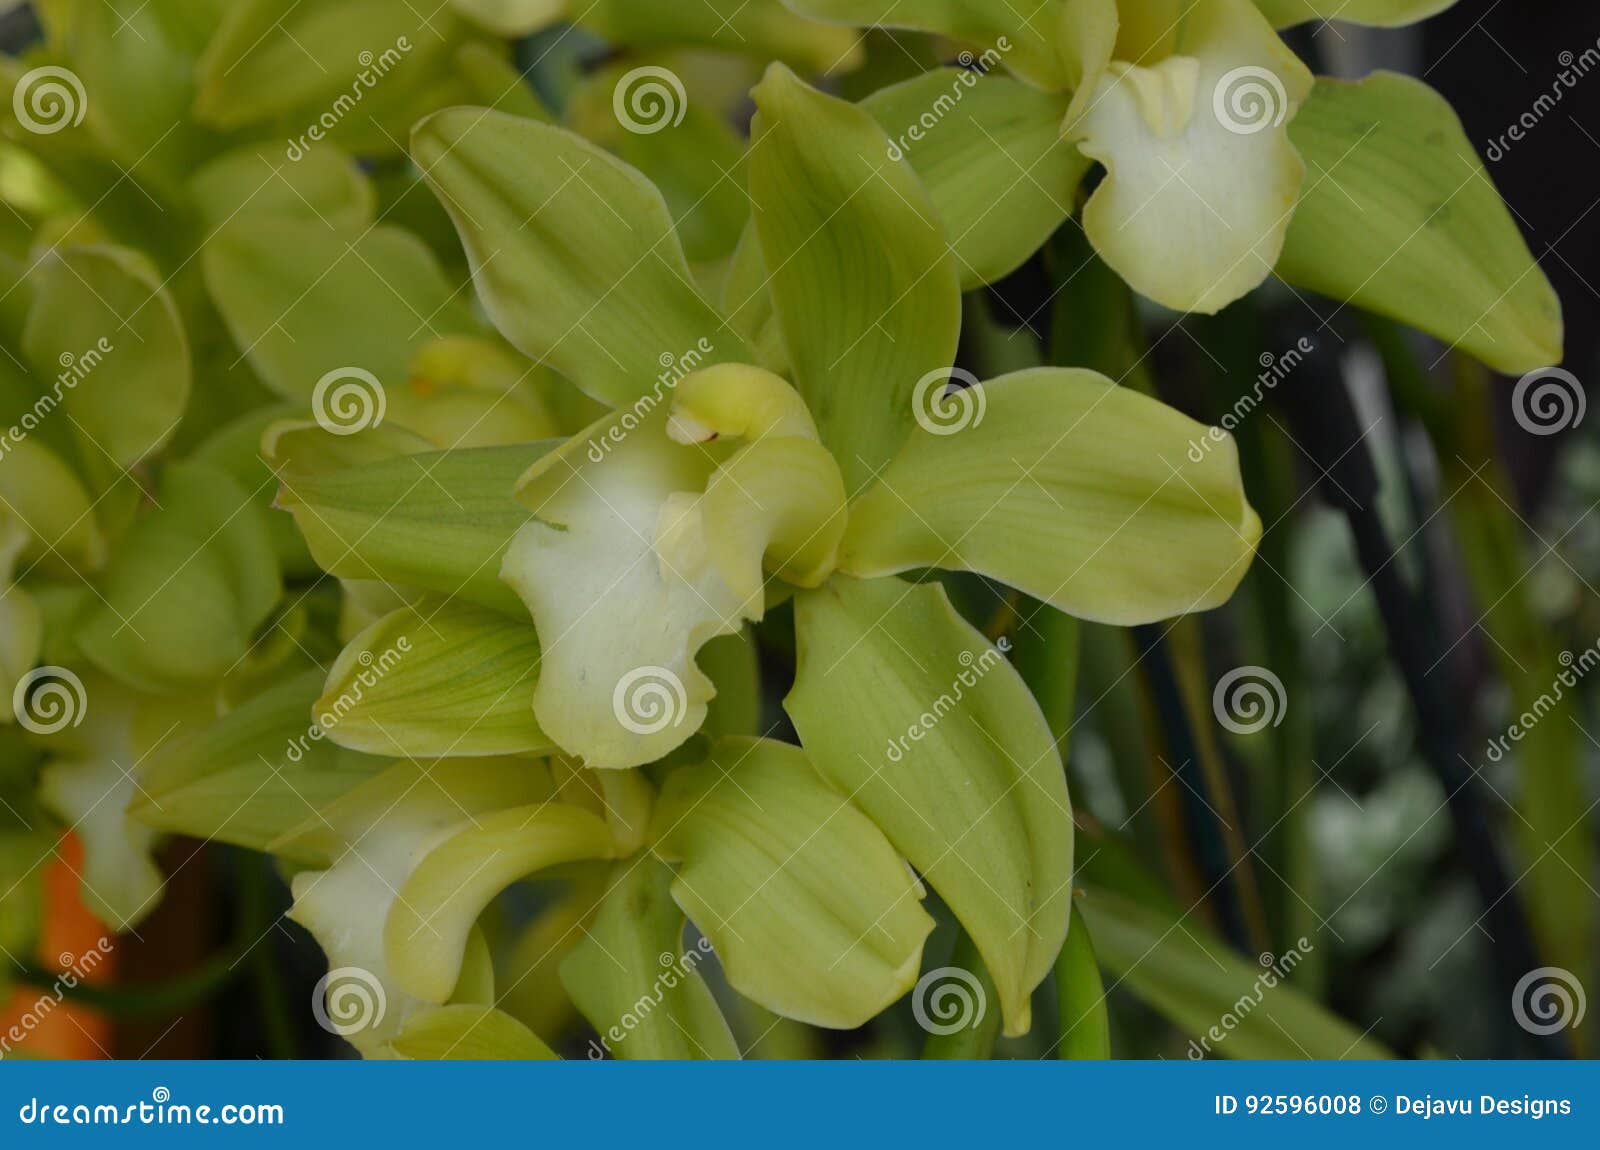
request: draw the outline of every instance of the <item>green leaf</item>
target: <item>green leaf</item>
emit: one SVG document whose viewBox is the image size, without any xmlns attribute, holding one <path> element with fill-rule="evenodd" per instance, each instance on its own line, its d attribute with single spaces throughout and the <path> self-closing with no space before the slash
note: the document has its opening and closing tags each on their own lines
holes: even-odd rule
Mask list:
<svg viewBox="0 0 1600 1150">
<path fill-rule="evenodd" d="M 241 216 L 212 236 L 201 253 L 207 286 L 239 349 L 269 386 L 284 396 L 304 400 L 312 397 L 319 382 L 331 372 L 362 369 L 388 387 L 404 382 L 413 354 L 429 341 L 446 334 L 475 331 L 468 305 L 446 280 L 430 250 L 408 232 L 381 226 L 352 237 L 325 220 Z"/>
<path fill-rule="evenodd" d="M 515 623 L 499 613 L 471 605 L 428 599 L 416 606 L 400 608 L 369 626 L 346 647 L 332 667 L 312 713 L 331 739 L 340 745 L 375 754 L 415 758 L 510 754 L 543 754 L 559 750 L 534 719 L 531 698 L 539 664 L 538 636 L 531 623 Z"/>
<path fill-rule="evenodd" d="M 751 135 L 761 141 L 748 158 L 756 225 L 777 319 L 793 368 L 794 379 L 853 493 L 890 459 L 910 429 L 910 398 L 920 377 L 948 369 L 954 358 L 960 323 L 959 278 L 934 205 L 908 165 L 890 160 L 888 136 L 866 111 L 808 87 L 783 65 L 773 65 L 753 93 L 757 107 Z"/>
<path fill-rule="evenodd" d="M 559 863 L 613 857 L 615 850 L 607 823 L 585 810 L 563 804 L 547 802 L 485 814 L 459 828 L 429 850 L 404 881 L 384 922 L 384 951 L 395 981 L 408 993 L 427 1001 L 445 1002 L 456 985 L 469 934 L 482 911 L 510 882 Z"/>
<path fill-rule="evenodd" d="M 954 251 L 963 290 L 971 290 L 1002 278 L 1024 263 L 1076 209 L 1077 188 L 1092 163 L 1060 135 L 1069 104 L 1067 96 L 1040 92 L 1008 77 L 943 67 L 877 92 L 860 102 L 894 142 L 890 155 L 906 158 L 927 190 Z"/>
<path fill-rule="evenodd" d="M 638 47 L 701 47 L 746 54 L 762 60 L 779 59 L 808 72 L 847 71 L 858 66 L 864 55 L 856 35 L 849 30 L 834 28 L 803 19 L 779 0 L 700 0 L 694 5 L 666 5 L 657 0 L 586 0 L 571 7 L 575 23 L 615 43 Z"/>
<path fill-rule="evenodd" d="M 312 669 L 267 690 L 202 730 L 187 733 L 160 748 L 139 767 L 139 784 L 128 813 L 146 826 L 199 839 L 230 843 L 259 851 L 386 767 L 387 761 L 348 751 L 326 740 L 311 716 L 324 676 Z M 295 851 L 284 856 L 303 865 L 327 866 L 333 859 L 316 851 Z"/>
<path fill-rule="evenodd" d="M 1190 1058 L 1211 1054 L 1243 1059 L 1384 1059 L 1392 1056 L 1383 1046 L 1290 987 L 1282 980 L 1305 956 L 1296 948 L 1266 964 L 1240 957 L 1186 917 L 1140 905 L 1122 895 L 1098 888 L 1089 891 L 1078 905 L 1093 934 L 1098 960 L 1117 980 L 1192 1036 Z"/>
<path fill-rule="evenodd" d="M 277 464 L 282 485 L 277 504 L 292 512 L 317 562 L 329 573 L 345 579 L 376 580 L 428 590 L 525 618 L 519 599 L 499 578 L 501 555 L 529 515 L 512 494 L 519 476 L 550 449 L 550 443 L 405 454 L 384 447 L 375 458 L 345 466 L 317 454 L 322 450 L 358 450 L 360 444 L 386 438 L 368 431 L 344 438 L 315 427 L 292 427 L 277 434 L 270 432 L 264 453 Z"/>
<path fill-rule="evenodd" d="M 1003 61 L 1014 73 L 1043 88 L 1058 89 L 1066 84 L 1066 74 L 1056 51 L 1056 30 L 1060 18 L 1061 0 L 1032 0 L 1019 4 L 1004 0 L 794 0 L 784 0 L 792 10 L 819 20 L 850 25 L 913 29 L 940 34 L 984 50 L 984 63 Z"/>
<path fill-rule="evenodd" d="M 896 580 L 857 581 L 837 576 L 821 590 L 800 593 L 795 600 L 799 661 L 796 685 L 784 703 L 817 770 L 875 822 L 947 903 L 975 941 L 998 989 L 1008 1035 L 1026 1032 L 1030 1023 L 1029 995 L 1050 970 L 1067 930 L 1072 872 L 1072 820 L 1061 762 L 1039 708 L 1002 654 L 959 617 L 938 585 L 912 586 Z"/>
<path fill-rule="evenodd" d="M 229 151 L 194 174 L 189 187 L 208 229 L 218 230 L 240 214 L 297 219 L 307 223 L 319 222 L 339 232 L 357 233 L 373 225 L 377 200 L 372 183 L 352 158 L 330 145 L 313 150 L 296 163 L 288 160 L 277 146 L 261 145 Z"/>
<path fill-rule="evenodd" d="M 880 829 L 819 775 L 800 749 L 770 740 L 730 738 L 717 742 L 707 762 L 673 772 L 666 783 L 655 814 L 656 851 L 682 865 L 671 889 L 674 898 L 712 943 L 731 985 L 745 996 L 783 1016 L 824 1027 L 851 1029 L 865 1024 L 908 991 L 918 979 L 923 943 L 934 923 L 919 905 L 924 891 Z"/>
<path fill-rule="evenodd" d="M 1312 20 L 1330 21 L 1386 27 L 1396 27 L 1414 23 L 1452 7 L 1458 0 L 1254 0 L 1257 6 L 1275 26 L 1281 28 Z"/>
<path fill-rule="evenodd" d="M 400 1057 L 417 1060 L 554 1060 L 559 1057 L 528 1028 L 509 1015 L 488 1006 L 464 1003 L 440 1008 L 413 1017 L 391 1044 L 392 1051 Z"/>
<path fill-rule="evenodd" d="M 693 359 L 689 367 L 749 359 L 740 342 L 695 288 L 665 200 L 643 175 L 570 131 L 484 109 L 455 108 L 427 118 L 413 130 L 411 153 L 456 225 L 483 305 L 501 333 L 529 357 L 555 368 L 595 399 L 622 407 L 679 376 L 673 365 Z"/>
<path fill-rule="evenodd" d="M 1497 370 L 1515 374 L 1561 361 L 1563 336 L 1560 301 L 1533 257 L 1449 104 L 1422 81 L 1380 71 L 1357 83 L 1319 79 L 1291 129 L 1291 138 L 1308 165 L 1308 176 L 1277 270 L 1286 281 L 1407 323 L 1463 349 Z"/>
<path fill-rule="evenodd" d="M 1158 402 L 1086 370 L 1046 368 L 1015 373 L 948 397 L 931 399 L 925 422 L 875 486 L 853 508 L 840 569 L 865 578 L 929 566 L 974 571 L 1016 587 L 1077 617 L 1132 626 L 1225 603 L 1249 565 L 1262 527 L 1244 496 L 1234 444 Z"/>
<path fill-rule="evenodd" d="M 180 315 L 157 275 L 141 255 L 129 249 L 106 247 L 65 247 L 42 260 L 34 277 L 34 300 L 23 335 L 23 346 L 37 378 L 55 381 L 47 389 L 60 400 L 85 464 L 97 474 L 131 466 L 169 442 L 183 415 L 191 385 L 189 350 Z"/>
<path fill-rule="evenodd" d="M 668 894 L 673 872 L 653 857 L 646 855 L 618 864 L 598 913 L 560 966 L 560 978 L 578 1008 L 599 1034 L 600 1044 L 590 1043 L 591 1059 L 606 1053 L 617 1059 L 658 1060 L 737 1059 L 740 1051 L 697 967 L 709 957 L 703 940 L 688 948 L 684 944 L 685 916 Z"/>
<path fill-rule="evenodd" d="M 92 662 L 125 683 L 150 691 L 176 691 L 212 685 L 248 654 L 256 633 L 276 605 L 281 592 L 280 572 L 262 514 L 250 495 L 219 470 L 197 462 L 171 466 L 163 474 L 158 506 L 123 537 L 104 575 L 100 594 L 77 632 L 77 643 Z"/>
</svg>

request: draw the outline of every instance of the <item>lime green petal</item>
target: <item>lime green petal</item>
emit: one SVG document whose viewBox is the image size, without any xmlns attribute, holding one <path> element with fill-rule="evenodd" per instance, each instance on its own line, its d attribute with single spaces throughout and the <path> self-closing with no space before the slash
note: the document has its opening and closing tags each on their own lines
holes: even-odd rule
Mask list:
<svg viewBox="0 0 1600 1150">
<path fill-rule="evenodd" d="M 876 92 L 860 102 L 893 141 L 892 154 L 908 161 L 926 189 L 954 251 L 963 290 L 971 290 L 1004 277 L 1025 262 L 1076 209 L 1076 191 L 1090 164 L 1074 145 L 1061 138 L 1060 127 L 1070 103 L 1065 95 L 1040 92 L 1006 76 L 944 67 Z"/>
<path fill-rule="evenodd" d="M 658 187 L 670 210 L 688 259 L 697 264 L 722 259 L 732 252 L 750 215 L 743 168 L 746 142 L 717 110 L 688 97 L 675 73 L 659 65 L 633 66 L 630 58 L 590 75 L 569 99 L 566 114 L 569 125 L 586 138 L 600 144 L 646 175 Z"/>
<path fill-rule="evenodd" d="M 529 35 L 563 18 L 568 5 L 567 0 L 453 0 L 455 8 L 468 18 L 497 35 L 514 39 Z"/>
<path fill-rule="evenodd" d="M 414 1015 L 391 1044 L 392 1053 L 402 1058 L 419 1060 L 553 1060 L 559 1057 L 528 1028 L 509 1015 L 488 1006 L 462 1003 Z"/>
<path fill-rule="evenodd" d="M 1041 87 L 1057 90 L 1065 85 L 1065 71 L 1056 51 L 1055 30 L 1062 0 L 1029 0 L 1025 3 L 1013 3 L 1006 0 L 785 0 L 789 7 L 813 19 L 862 27 L 871 26 L 912 29 L 940 34 L 982 49 L 984 65 L 992 67 L 1002 63 L 1016 74 Z"/>
<path fill-rule="evenodd" d="M 796 15 L 799 6 L 776 0 L 699 0 L 693 5 L 662 4 L 661 0 L 583 0 L 569 5 L 575 23 L 616 43 L 639 48 L 662 47 L 701 47 L 746 54 L 763 60 L 780 59 L 797 68 L 814 72 L 842 71 L 857 68 L 865 56 L 855 32 L 819 24 Z"/>
<path fill-rule="evenodd" d="M 408 993 L 428 1001 L 445 1002 L 457 982 L 469 932 L 490 901 L 514 880 L 559 863 L 611 857 L 615 851 L 607 824 L 586 811 L 562 804 L 542 803 L 483 815 L 430 848 L 400 888 L 384 924 L 384 951 L 396 983 Z"/>
<path fill-rule="evenodd" d="M 1312 20 L 1330 21 L 1386 27 L 1397 27 L 1417 22 L 1452 7 L 1458 0 L 1254 0 L 1257 6 L 1275 27 L 1281 28 Z"/>
<path fill-rule="evenodd" d="M 1357 83 L 1319 80 L 1290 133 L 1311 169 L 1277 272 L 1287 281 L 1405 322 L 1460 347 L 1498 370 L 1516 374 L 1562 360 L 1563 326 L 1560 301 L 1537 263 L 1448 103 L 1422 81 L 1381 71 Z"/>
<path fill-rule="evenodd" d="M 1099 82 L 1115 54 L 1120 26 L 1116 0 L 1064 0 L 1058 34 L 1058 42 L 1069 87 L 1073 95 L 1062 126 L 1069 136 L 1097 90 Z"/>
<path fill-rule="evenodd" d="M 907 992 L 917 980 L 923 943 L 934 923 L 919 905 L 924 891 L 881 830 L 818 774 L 801 750 L 770 740 L 729 739 L 718 742 L 709 761 L 671 774 L 656 813 L 657 851 L 682 864 L 671 893 L 712 943 L 733 988 L 780 1015 L 820 1026 L 847 1029 L 863 1025 Z"/>
<path fill-rule="evenodd" d="M 501 555 L 529 515 L 512 495 L 517 478 L 552 445 L 544 444 L 427 452 L 428 444 L 407 435 L 396 436 L 388 426 L 341 437 L 315 426 L 286 425 L 268 431 L 264 452 L 278 471 L 281 486 L 277 505 L 291 511 L 320 567 L 344 579 L 378 581 L 425 589 L 520 616 L 524 613 L 516 597 L 498 580 Z"/>
<path fill-rule="evenodd" d="M 1068 930 L 1073 829 L 1063 768 L 1045 720 L 1021 679 L 999 652 L 958 616 L 938 585 L 913 586 L 896 580 L 857 581 L 838 576 L 821 590 L 800 593 L 795 602 L 799 657 L 796 685 L 784 703 L 818 772 L 867 815 L 945 900 L 975 941 L 996 984 L 1008 1034 L 1025 1033 L 1030 1023 L 1029 996 L 1050 969 Z"/>
<path fill-rule="evenodd" d="M 304 400 L 315 396 L 322 381 L 359 372 L 377 380 L 379 390 L 403 382 L 413 353 L 427 342 L 447 334 L 475 330 L 468 302 L 447 282 L 432 252 L 409 232 L 381 226 L 352 237 L 321 220 L 244 215 L 212 236 L 201 254 L 208 289 L 239 348 L 267 384 L 283 396 Z"/>
<path fill-rule="evenodd" d="M 1304 176 L 1304 166 L 1289 140 L 1287 126 L 1311 88 L 1312 76 L 1247 0 L 1198 0 L 1184 21 L 1176 54 L 1146 68 L 1115 62 L 1099 80 L 1092 102 L 1071 130 L 1084 154 L 1104 163 L 1108 173 L 1085 207 L 1083 225 L 1097 252 L 1133 289 L 1174 310 L 1214 313 L 1260 284 L 1276 264 Z"/>
<path fill-rule="evenodd" d="M 113 475 L 149 455 L 169 441 L 183 416 L 191 385 L 189 347 L 176 306 L 163 287 L 161 278 L 140 254 L 129 249 L 105 247 L 60 248 L 42 262 L 34 276 L 34 300 L 23 335 L 23 345 L 37 381 L 60 400 L 87 467 Z"/>
<path fill-rule="evenodd" d="M 298 134 L 317 126 L 328 132 L 347 121 L 365 123 L 387 90 L 413 88 L 460 33 L 461 23 L 439 4 L 425 8 L 392 0 L 237 0 L 199 61 L 194 116 L 217 129 L 232 129 L 291 114 L 304 115 L 304 123 L 292 126 Z"/>
<path fill-rule="evenodd" d="M 673 872 L 648 854 L 616 865 L 598 913 L 560 965 L 560 980 L 600 1038 L 590 1044 L 589 1057 L 644 1060 L 738 1059 L 739 1052 L 728 1026 L 697 967 L 708 958 L 709 945 L 703 938 L 686 947 L 684 940 L 685 916 L 668 894 Z"/>
<path fill-rule="evenodd" d="M 311 713 L 333 743 L 374 754 L 415 758 L 510 754 L 544 754 L 558 749 L 536 723 L 529 701 L 539 664 L 539 645 L 534 626 L 470 604 L 428 599 L 415 607 L 404 607 L 379 619 L 348 644 L 329 672 L 325 686 Z"/>
<path fill-rule="evenodd" d="M 524 481 L 522 497 L 538 516 L 520 531 L 507 550 L 501 574 L 527 605 L 539 632 L 543 660 L 532 703 L 541 727 L 564 749 L 594 767 L 631 767 L 659 759 L 694 733 L 703 722 L 713 685 L 694 663 L 695 652 L 713 636 L 735 632 L 761 605 L 738 599 L 710 562 L 698 497 L 715 465 L 702 448 L 676 445 L 665 434 L 667 411 L 660 407 L 640 423 L 631 412 L 607 418 L 544 459 Z"/>
<path fill-rule="evenodd" d="M 455 108 L 427 118 L 414 129 L 411 153 L 457 226 L 483 305 L 502 334 L 528 356 L 561 372 L 591 396 L 612 405 L 625 405 L 647 394 L 665 369 L 685 357 L 707 364 L 722 359 L 745 359 L 739 340 L 698 293 L 661 193 L 641 174 L 570 131 L 482 109 Z"/>
<path fill-rule="evenodd" d="M 138 522 L 122 540 L 106 570 L 99 595 L 76 635 L 81 649 L 98 667 L 130 685 L 153 691 L 175 691 L 211 685 L 248 655 L 257 630 L 275 608 L 281 593 L 281 576 L 263 512 L 252 500 L 252 495 L 219 470 L 196 462 L 167 468 L 159 490 L 159 506 Z"/>
<path fill-rule="evenodd" d="M 105 563 L 109 546 L 96 518 L 93 502 L 78 476 L 50 449 L 36 439 L 28 438 L 8 443 L 0 462 L 0 514 L 27 529 L 28 538 L 23 544 L 17 561 L 22 564 L 38 563 L 46 570 L 59 575 L 92 572 Z"/>
<path fill-rule="evenodd" d="M 1042 368 L 1006 376 L 970 390 L 972 422 L 959 430 L 918 430 L 875 487 L 853 506 L 840 569 L 863 578 L 928 567 L 973 571 L 1018 588 L 1075 616 L 1126 626 L 1219 606 L 1229 598 L 1251 562 L 1262 525 L 1245 498 L 1234 441 L 1145 396 L 1082 369 Z"/>
<path fill-rule="evenodd" d="M 377 202 L 373 185 L 352 157 L 329 145 L 310 152 L 297 162 L 290 161 L 279 146 L 259 145 L 230 151 L 195 173 L 189 189 L 209 231 L 215 231 L 240 215 L 278 216 L 323 223 L 343 232 L 355 233 L 373 224 Z"/>
<path fill-rule="evenodd" d="M 934 205 L 908 165 L 890 159 L 888 136 L 866 111 L 812 89 L 781 65 L 772 66 L 754 92 L 757 109 L 749 168 L 757 229 L 779 326 L 794 369 L 794 380 L 853 491 L 890 459 L 910 428 L 910 395 L 919 378 L 950 367 L 959 335 L 959 278 Z"/>
<path fill-rule="evenodd" d="M 1170 55 L 1176 48 L 1188 0 L 1124 0 L 1118 3 L 1119 22 L 1113 57 L 1137 65 L 1150 66 Z"/>
<path fill-rule="evenodd" d="M 310 670 L 265 691 L 202 730 L 175 737 L 139 766 L 140 785 L 128 812 L 146 826 L 203 840 L 226 842 L 259 851 L 383 769 L 386 761 L 348 751 L 323 738 L 310 716 L 324 679 L 320 671 Z M 289 856 L 294 862 L 325 867 L 333 860 L 326 854 L 310 852 Z"/>
</svg>

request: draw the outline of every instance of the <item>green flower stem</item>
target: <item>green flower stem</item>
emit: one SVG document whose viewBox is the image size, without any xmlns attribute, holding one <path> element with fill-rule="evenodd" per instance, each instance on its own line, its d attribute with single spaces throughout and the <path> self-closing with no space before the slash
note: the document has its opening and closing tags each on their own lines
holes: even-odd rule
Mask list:
<svg viewBox="0 0 1600 1150">
<path fill-rule="evenodd" d="M 1059 1060 L 1105 1060 L 1111 1057 L 1110 1031 L 1105 992 L 1088 927 L 1074 904 L 1067 940 L 1058 959 L 1055 971 L 1058 1002 L 1059 1040 L 1055 1053 Z"/>
<path fill-rule="evenodd" d="M 964 929 L 959 935 L 948 965 L 968 971 L 979 980 L 984 1005 L 973 1025 L 949 1034 L 930 1034 L 923 1047 L 922 1058 L 926 1060 L 984 1060 L 992 1058 L 995 1043 L 1001 1028 L 1001 1014 L 996 988 L 970 935 Z"/>
</svg>

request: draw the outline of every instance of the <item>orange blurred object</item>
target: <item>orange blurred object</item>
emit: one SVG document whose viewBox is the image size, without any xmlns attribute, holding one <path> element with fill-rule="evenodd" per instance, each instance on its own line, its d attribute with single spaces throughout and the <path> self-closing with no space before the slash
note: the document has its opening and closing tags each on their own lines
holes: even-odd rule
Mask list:
<svg viewBox="0 0 1600 1150">
<path fill-rule="evenodd" d="M 43 873 L 43 919 L 37 960 L 40 968 L 60 974 L 58 983 L 49 987 L 27 985 L 16 988 L 0 1016 L 0 1036 L 11 1053 L 54 1059 L 93 1059 L 110 1057 L 113 1024 L 104 1015 L 64 998 L 63 989 L 67 982 L 108 983 L 115 972 L 115 937 L 84 905 L 80 896 L 82 845 L 70 831 L 58 843 L 57 854 Z"/>
</svg>

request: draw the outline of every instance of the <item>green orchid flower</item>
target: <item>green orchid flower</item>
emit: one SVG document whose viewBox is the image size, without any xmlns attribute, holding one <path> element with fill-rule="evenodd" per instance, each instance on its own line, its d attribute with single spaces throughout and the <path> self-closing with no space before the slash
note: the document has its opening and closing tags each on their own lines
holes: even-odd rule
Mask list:
<svg viewBox="0 0 1600 1150">
<path fill-rule="evenodd" d="M 965 0 L 785 0 L 798 13 L 833 23 L 914 28 L 974 44 L 985 67 L 1003 66 L 1027 83 L 1072 96 L 1061 131 L 1105 173 L 1082 207 L 1082 227 L 1098 255 L 1137 292 L 1176 311 L 1214 313 L 1274 277 L 1401 320 L 1459 347 L 1499 370 L 1517 374 L 1561 360 L 1561 308 L 1447 103 L 1422 82 L 1380 71 L 1357 83 L 1315 79 L 1275 30 L 1314 19 L 1398 27 L 1451 7 L 1448 0 L 1051 0 L 1022 9 Z"/>
</svg>

